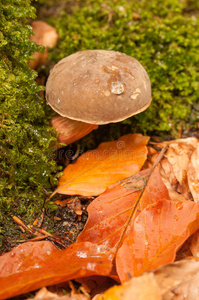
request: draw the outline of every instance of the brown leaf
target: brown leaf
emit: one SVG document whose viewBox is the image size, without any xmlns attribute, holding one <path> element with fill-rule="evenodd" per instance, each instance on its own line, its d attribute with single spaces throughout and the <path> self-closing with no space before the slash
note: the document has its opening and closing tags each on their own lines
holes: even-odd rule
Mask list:
<svg viewBox="0 0 199 300">
<path fill-rule="evenodd" d="M 160 163 L 160 171 L 163 179 L 168 189 L 172 189 L 179 193 L 187 199 L 191 199 L 191 193 L 189 188 L 189 184 L 191 188 L 191 184 L 192 183 L 188 184 L 188 170 L 190 163 L 191 158 L 193 154 L 199 143 L 198 139 L 194 138 L 188 138 L 184 139 L 179 139 L 172 141 L 160 143 L 156 144 L 161 148 L 166 145 L 168 146 L 168 150 L 165 155 L 165 159 Z M 195 172 L 190 165 L 189 178 L 194 177 L 190 174 Z M 195 185 L 194 180 L 190 179 Z"/>
<path fill-rule="evenodd" d="M 162 267 L 154 272 L 155 278 L 156 281 L 161 290 L 162 300 L 181 300 L 185 299 L 190 300 L 194 300 L 199 299 L 199 284 L 198 286 L 199 278 L 199 262 L 197 258 L 191 257 L 193 258 L 188 258 L 178 262 Z"/>
<path fill-rule="evenodd" d="M 188 175 L 188 184 L 192 195 L 195 202 L 199 203 L 199 142 L 197 146 L 191 157 L 190 162 L 188 168 L 187 177 Z"/>
<path fill-rule="evenodd" d="M 199 261 L 196 257 L 191 257 L 178 262 L 176 262 L 160 268 L 154 272 L 149 272 L 145 273 L 141 276 L 130 280 L 119 286 L 115 286 L 106 291 L 103 295 L 99 296 L 95 300 L 131 300 L 129 299 L 142 300 L 148 299 L 155 300 L 194 300 L 199 299 L 199 288 L 198 284 L 199 280 Z"/>
<path fill-rule="evenodd" d="M 162 300 L 160 288 L 158 286 L 154 276 L 152 273 L 148 273 L 150 274 L 144 274 L 144 275 L 140 277 L 134 278 L 126 282 L 122 285 L 113 287 L 108 290 L 102 295 L 97 298 L 97 300 L 151 300 Z"/>
<path fill-rule="evenodd" d="M 147 149 L 146 145 L 149 139 L 148 137 L 143 136 L 140 134 L 128 134 L 115 141 L 103 143 L 95 150 L 87 152 L 80 157 L 75 164 L 71 164 L 66 167 L 64 171 L 64 175 L 60 178 L 58 188 L 55 192 L 72 195 L 79 194 L 85 196 L 99 195 L 111 184 L 139 172 L 147 157 Z"/>
<path fill-rule="evenodd" d="M 0 299 L 4 299 L 32 291 L 47 285 L 51 285 L 67 281 L 76 278 L 94 275 L 109 275 L 112 267 L 113 254 L 107 249 L 107 247 L 94 245 L 89 243 L 83 243 L 71 245 L 65 250 L 61 251 L 57 249 L 49 242 L 28 242 L 17 247 L 0 257 Z"/>
<path fill-rule="evenodd" d="M 34 298 L 30 298 L 27 300 L 90 300 L 90 297 L 88 297 L 82 294 L 68 295 L 66 295 L 60 296 L 56 294 L 49 291 L 44 287 L 45 288 L 43 288 L 39 290 Z"/>
</svg>

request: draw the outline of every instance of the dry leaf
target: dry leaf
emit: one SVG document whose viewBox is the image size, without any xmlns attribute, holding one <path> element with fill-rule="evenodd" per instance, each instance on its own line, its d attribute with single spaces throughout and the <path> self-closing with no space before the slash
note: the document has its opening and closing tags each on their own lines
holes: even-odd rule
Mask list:
<svg viewBox="0 0 199 300">
<path fill-rule="evenodd" d="M 189 187 L 189 185 L 191 189 L 191 182 L 195 185 L 197 185 L 197 182 L 194 182 L 193 176 L 191 174 L 195 174 L 195 171 L 190 164 L 191 158 L 195 150 L 198 146 L 199 141 L 195 138 L 188 138 L 184 139 L 180 139 L 172 141 L 160 143 L 156 144 L 161 148 L 166 145 L 168 146 L 168 151 L 166 152 L 164 160 L 161 161 L 160 166 L 160 172 L 164 181 L 164 182 L 168 189 L 172 189 L 179 193 L 187 199 L 191 199 L 191 193 Z M 189 171 L 189 178 L 193 179 L 188 179 L 188 175 Z M 191 181 L 188 185 L 188 180 Z"/>
<path fill-rule="evenodd" d="M 188 184 L 194 200 L 195 202 L 199 203 L 199 142 L 197 146 L 191 157 L 190 164 L 189 162 L 187 177 L 188 175 Z"/>
<path fill-rule="evenodd" d="M 149 273 L 150 274 L 144 274 L 143 276 L 135 278 L 132 279 L 119 286 L 115 286 L 106 291 L 103 295 L 99 296 L 96 300 L 150 300 L 161 300 L 161 293 L 153 274 Z"/>
<path fill-rule="evenodd" d="M 181 143 L 185 144 L 192 145 L 192 147 L 195 149 L 196 148 L 198 143 L 198 139 L 194 137 L 190 137 L 188 138 L 178 139 L 169 141 L 165 141 L 160 143 L 153 143 L 156 145 L 162 149 L 162 148 L 167 147 L 174 143 Z"/>
<path fill-rule="evenodd" d="M 66 167 L 64 171 L 64 175 L 60 178 L 58 188 L 55 192 L 63 194 L 90 196 L 98 195 L 105 191 L 106 188 L 113 183 L 139 172 L 147 157 L 147 149 L 146 145 L 149 139 L 148 137 L 143 136 L 140 134 L 128 134 L 115 141 L 103 143 L 95 150 L 87 152 L 80 157 L 75 164 L 71 164 Z"/>
<path fill-rule="evenodd" d="M 120 286 L 115 286 L 106 291 L 103 295 L 97 297 L 96 300 L 131 300 L 129 299 L 142 300 L 148 299 L 155 300 L 194 300 L 199 299 L 199 261 L 196 257 L 191 257 L 178 262 L 177 262 L 164 266 L 153 272 L 144 273 L 142 276 L 132 279 L 126 282 Z"/>
<path fill-rule="evenodd" d="M 26 300 L 90 300 L 90 297 L 88 297 L 82 294 L 70 295 L 66 295 L 60 296 L 56 294 L 49 291 L 44 287 L 45 288 L 40 289 L 37 293 L 34 298 L 30 298 Z"/>
<path fill-rule="evenodd" d="M 162 300 L 194 300 L 199 299 L 199 284 L 198 286 L 199 278 L 199 262 L 197 258 L 192 257 L 183 260 L 163 267 L 154 272 L 155 278 L 156 281 L 161 290 Z"/>
</svg>

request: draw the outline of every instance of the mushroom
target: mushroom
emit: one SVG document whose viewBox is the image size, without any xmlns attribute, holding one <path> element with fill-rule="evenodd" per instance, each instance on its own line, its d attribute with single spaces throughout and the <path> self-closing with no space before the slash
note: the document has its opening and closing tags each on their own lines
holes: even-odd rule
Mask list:
<svg viewBox="0 0 199 300">
<path fill-rule="evenodd" d="M 54 111 L 61 115 L 53 118 L 52 123 L 57 127 L 57 131 L 62 133 L 61 142 L 70 143 L 87 134 L 98 125 L 119 122 L 143 111 L 150 105 L 151 99 L 151 87 L 150 80 L 143 66 L 134 58 L 123 53 L 113 51 L 101 50 L 85 50 L 73 54 L 64 58 L 56 64 L 50 73 L 46 86 L 46 95 L 47 101 Z M 66 130 L 70 123 L 73 129 L 73 122 L 78 130 L 78 135 L 74 134 L 72 140 L 70 137 L 71 133 Z"/>
</svg>

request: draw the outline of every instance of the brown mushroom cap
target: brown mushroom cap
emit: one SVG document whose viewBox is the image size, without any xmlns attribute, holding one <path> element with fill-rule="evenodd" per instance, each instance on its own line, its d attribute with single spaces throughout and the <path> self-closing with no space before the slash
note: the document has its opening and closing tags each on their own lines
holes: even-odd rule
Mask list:
<svg viewBox="0 0 199 300">
<path fill-rule="evenodd" d="M 113 51 L 101 50 L 85 50 L 73 54 L 63 59 L 58 63 L 54 67 L 51 71 L 46 86 L 46 93 L 47 101 L 52 108 L 62 116 L 72 119 L 94 124 L 104 124 L 118 122 L 143 111 L 150 105 L 151 99 L 151 89 L 150 80 L 145 70 L 139 62 L 134 58 L 123 53 Z"/>
</svg>

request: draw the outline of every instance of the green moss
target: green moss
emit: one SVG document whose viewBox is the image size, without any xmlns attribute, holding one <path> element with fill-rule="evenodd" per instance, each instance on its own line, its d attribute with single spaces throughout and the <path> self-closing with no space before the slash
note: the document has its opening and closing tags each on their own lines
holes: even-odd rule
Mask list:
<svg viewBox="0 0 199 300">
<path fill-rule="evenodd" d="M 37 86 L 35 79 L 37 75 L 35 71 L 29 69 L 29 65 L 30 56 L 36 51 L 42 50 L 36 44 L 30 41 L 29 37 L 32 33 L 31 27 L 25 23 L 28 18 L 35 18 L 35 10 L 30 4 L 30 0 L 2 0 L 0 4 L 0 100 L 1 106 L 0 111 L 1 115 L 0 120 L 0 175 L 1 179 L 0 184 L 0 235 L 4 235 L 5 241 L 14 229 L 11 225 L 13 215 L 20 217 L 26 222 L 30 222 L 35 217 L 41 213 L 45 197 L 44 191 L 52 188 L 56 181 L 52 174 L 57 168 L 55 162 L 51 161 L 49 147 L 56 139 L 48 121 L 45 109 L 46 105 L 43 99 L 39 95 L 39 91 L 44 88 Z"/>
<path fill-rule="evenodd" d="M 199 86 L 198 64 L 199 62 L 199 21 L 192 15 L 185 15 L 184 12 L 190 1 L 194 4 L 197 1 L 161 0 L 155 0 L 151 1 L 145 0 L 141 1 L 137 0 L 132 1 L 124 0 L 85 0 L 77 2 L 69 11 L 67 4 L 60 15 L 47 21 L 57 28 L 60 38 L 56 48 L 52 50 L 51 59 L 53 62 L 57 62 L 64 57 L 79 50 L 92 49 L 103 49 L 121 51 L 138 59 L 146 69 L 151 79 L 153 102 L 149 109 L 141 114 L 129 120 L 133 131 L 135 123 L 139 131 L 146 132 L 154 131 L 159 133 L 165 131 L 174 134 L 173 129 L 177 130 L 180 124 L 185 129 L 189 127 L 195 126 L 198 119 L 198 114 L 193 105 L 198 102 Z M 65 1 L 66 4 L 70 1 Z"/>
</svg>

